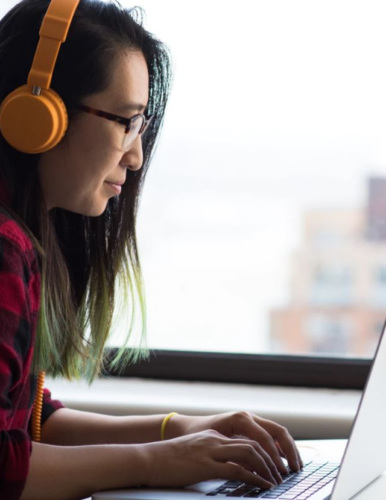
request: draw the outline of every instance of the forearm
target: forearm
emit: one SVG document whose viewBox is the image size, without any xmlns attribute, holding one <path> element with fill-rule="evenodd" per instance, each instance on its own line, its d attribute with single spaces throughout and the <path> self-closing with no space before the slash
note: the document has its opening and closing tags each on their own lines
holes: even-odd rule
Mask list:
<svg viewBox="0 0 386 500">
<path fill-rule="evenodd" d="M 136 416 L 121 417 L 102 415 L 63 408 L 53 413 L 42 427 L 42 442 L 49 444 L 57 445 L 74 446 L 96 444 L 130 444 L 151 442 L 160 440 L 160 434 L 162 421 L 165 415 Z"/>
<path fill-rule="evenodd" d="M 105 445 L 70 447 L 53 446 L 34 442 L 30 461 L 30 466 L 26 484 L 21 500 L 73 500 L 86 497 L 99 490 L 128 487 L 143 484 L 146 474 L 142 457 L 141 445 Z"/>
</svg>

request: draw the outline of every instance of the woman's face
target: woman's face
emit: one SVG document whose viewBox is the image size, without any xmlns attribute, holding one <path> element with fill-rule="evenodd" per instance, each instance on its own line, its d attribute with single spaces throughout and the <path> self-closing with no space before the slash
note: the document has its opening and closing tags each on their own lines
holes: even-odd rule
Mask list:
<svg viewBox="0 0 386 500">
<path fill-rule="evenodd" d="M 107 183 L 121 184 L 126 180 L 127 169 L 135 171 L 141 168 L 143 160 L 141 136 L 137 136 L 128 152 L 123 152 L 121 148 L 125 127 L 121 124 L 81 111 L 69 125 L 68 131 L 63 139 L 56 147 L 40 156 L 38 166 L 39 178 L 48 210 L 57 207 L 88 216 L 99 216 L 105 211 L 108 200 L 117 194 L 117 190 Z M 146 62 L 142 53 L 137 50 L 120 54 L 111 77 L 109 87 L 103 92 L 89 96 L 82 102 L 87 106 L 129 118 L 144 111 L 148 101 L 149 87 L 149 76 Z"/>
</svg>

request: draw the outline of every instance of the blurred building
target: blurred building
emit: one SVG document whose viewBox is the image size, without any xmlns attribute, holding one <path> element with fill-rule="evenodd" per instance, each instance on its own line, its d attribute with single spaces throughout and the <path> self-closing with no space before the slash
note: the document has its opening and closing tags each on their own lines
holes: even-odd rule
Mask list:
<svg viewBox="0 0 386 500">
<path fill-rule="evenodd" d="M 372 356 L 386 316 L 386 178 L 371 178 L 368 182 L 368 192 L 366 208 L 354 210 L 313 210 L 304 214 L 302 246 L 292 255 L 291 266 L 290 299 L 287 307 L 272 310 L 270 320 L 270 335 L 272 352 L 335 354 L 348 354 L 356 356 Z"/>
</svg>

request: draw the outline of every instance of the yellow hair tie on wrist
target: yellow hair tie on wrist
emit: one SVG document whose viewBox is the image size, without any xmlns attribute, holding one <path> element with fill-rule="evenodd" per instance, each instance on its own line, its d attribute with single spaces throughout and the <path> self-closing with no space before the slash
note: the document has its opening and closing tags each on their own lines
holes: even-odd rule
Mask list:
<svg viewBox="0 0 386 500">
<path fill-rule="evenodd" d="M 178 413 L 174 412 L 170 413 L 163 419 L 163 421 L 161 427 L 161 440 L 165 440 L 165 432 L 168 421 L 174 416 L 178 415 Z"/>
</svg>

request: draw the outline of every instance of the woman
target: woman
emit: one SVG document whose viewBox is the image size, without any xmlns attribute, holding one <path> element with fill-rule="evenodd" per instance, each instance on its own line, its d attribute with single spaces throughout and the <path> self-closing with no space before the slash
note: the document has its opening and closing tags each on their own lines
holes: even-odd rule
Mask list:
<svg viewBox="0 0 386 500">
<path fill-rule="evenodd" d="M 170 65 L 167 50 L 136 21 L 137 10 L 126 11 L 115 2 L 80 0 L 56 63 L 51 86 L 63 100 L 68 112 L 68 129 L 61 141 L 46 151 L 35 154 L 18 149 L 6 136 L 4 126 L 0 140 L 0 435 L 0 498 L 80 499 L 98 490 L 142 485 L 159 486 L 181 486 L 211 478 L 235 479 L 267 488 L 282 481 L 280 474 L 287 472 L 279 455 L 287 458 L 292 469 L 298 470 L 303 464 L 288 430 L 276 424 L 245 412 L 201 417 L 177 415 L 117 418 L 69 410 L 44 391 L 41 425 L 31 418 L 37 387 L 37 373 L 42 370 L 54 376 L 95 378 L 103 367 L 103 348 L 117 311 L 116 283 L 121 283 L 130 293 L 124 309 L 132 325 L 138 308 L 144 320 L 141 276 L 136 243 L 135 224 L 139 197 L 162 122 L 170 85 Z M 25 84 L 39 39 L 39 29 L 49 5 L 49 0 L 24 0 L 10 11 L 0 23 L 0 101 L 19 86 Z M 123 348 L 114 363 L 123 363 L 136 356 Z"/>
</svg>

